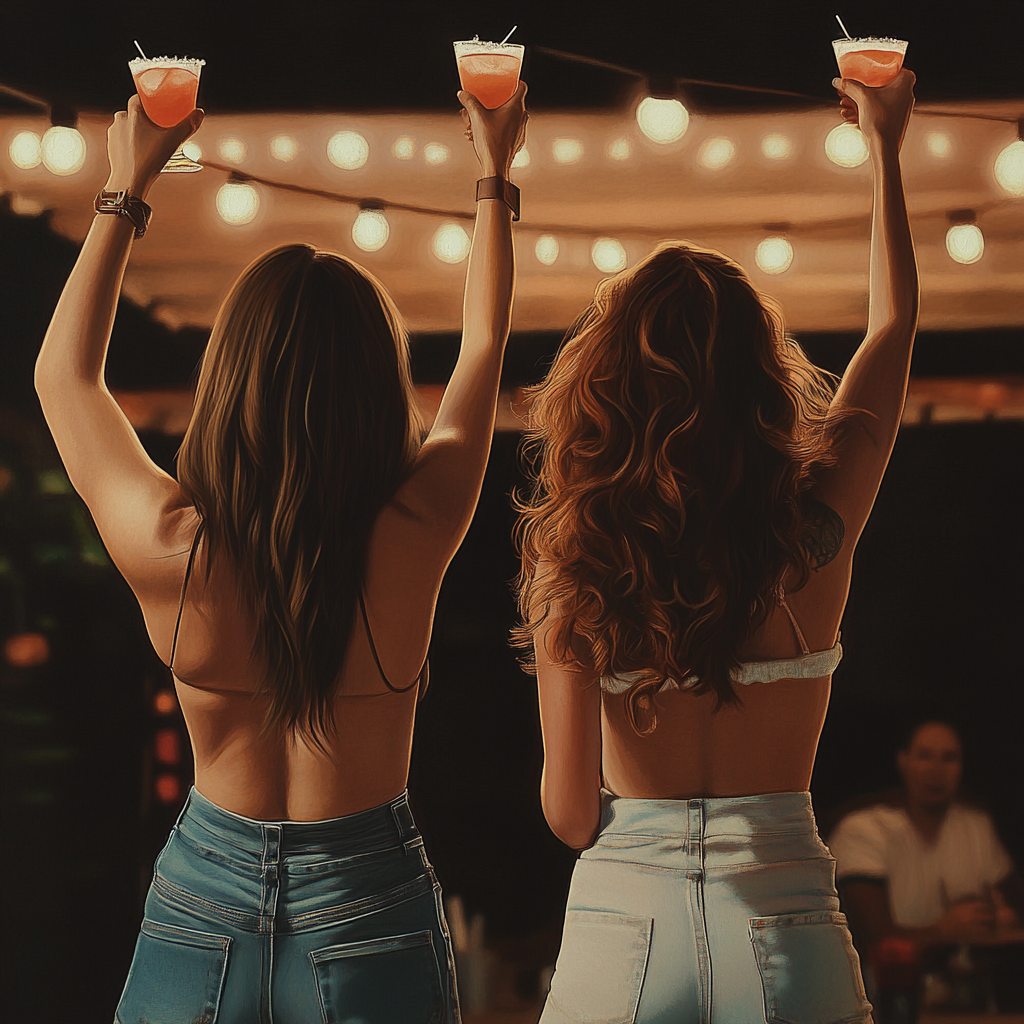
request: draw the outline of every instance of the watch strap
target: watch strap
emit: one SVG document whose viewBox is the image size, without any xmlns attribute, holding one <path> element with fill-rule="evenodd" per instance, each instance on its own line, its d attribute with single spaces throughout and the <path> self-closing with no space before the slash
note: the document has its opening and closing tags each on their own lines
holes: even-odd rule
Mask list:
<svg viewBox="0 0 1024 1024">
<path fill-rule="evenodd" d="M 487 199 L 498 199 L 503 201 L 513 213 L 513 221 L 518 221 L 520 217 L 520 189 L 502 176 L 492 176 L 477 180 L 476 200 Z"/>
<path fill-rule="evenodd" d="M 133 235 L 137 239 L 143 237 L 147 230 L 152 216 L 152 208 L 144 201 L 126 190 L 116 191 L 101 190 L 95 197 L 94 208 L 97 213 L 102 213 L 125 216 L 132 224 L 135 230 Z"/>
</svg>

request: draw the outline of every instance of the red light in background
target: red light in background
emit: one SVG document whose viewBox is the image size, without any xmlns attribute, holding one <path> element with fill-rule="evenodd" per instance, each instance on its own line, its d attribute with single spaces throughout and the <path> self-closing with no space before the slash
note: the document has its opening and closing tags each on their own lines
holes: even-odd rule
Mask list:
<svg viewBox="0 0 1024 1024">
<path fill-rule="evenodd" d="M 154 749 L 157 760 L 165 764 L 178 764 L 181 759 L 181 745 L 179 733 L 173 728 L 164 728 L 157 732 L 154 741 Z"/>
<path fill-rule="evenodd" d="M 21 633 L 8 638 L 4 645 L 4 654 L 8 663 L 14 666 L 24 668 L 34 667 L 44 663 L 49 659 L 50 651 L 47 638 L 42 633 Z"/>
<path fill-rule="evenodd" d="M 160 774 L 155 781 L 155 790 L 157 798 L 163 803 L 173 803 L 180 798 L 181 790 L 181 784 L 177 776 L 170 774 Z"/>
<path fill-rule="evenodd" d="M 162 715 L 169 715 L 174 713 L 178 706 L 175 692 L 171 689 L 167 688 L 157 692 L 154 698 L 153 706 L 156 713 Z"/>
</svg>

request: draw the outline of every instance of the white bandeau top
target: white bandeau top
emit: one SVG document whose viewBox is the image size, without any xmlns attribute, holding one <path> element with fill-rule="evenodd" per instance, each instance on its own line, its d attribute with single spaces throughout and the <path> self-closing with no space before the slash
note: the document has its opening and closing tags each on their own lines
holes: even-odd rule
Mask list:
<svg viewBox="0 0 1024 1024">
<path fill-rule="evenodd" d="M 783 679 L 815 679 L 832 675 L 843 656 L 842 646 L 838 639 L 833 647 L 823 651 L 811 652 L 802 631 L 786 601 L 784 592 L 780 591 L 778 601 L 789 617 L 802 652 L 800 656 L 794 658 L 744 663 L 731 671 L 730 676 L 733 682 L 742 685 L 771 682 Z M 623 693 L 630 689 L 641 675 L 640 670 L 601 677 L 600 684 L 602 689 L 611 693 Z M 699 684 L 699 676 L 692 674 L 680 682 L 668 677 L 661 685 L 659 690 L 676 689 L 680 690 L 691 689 Z"/>
</svg>

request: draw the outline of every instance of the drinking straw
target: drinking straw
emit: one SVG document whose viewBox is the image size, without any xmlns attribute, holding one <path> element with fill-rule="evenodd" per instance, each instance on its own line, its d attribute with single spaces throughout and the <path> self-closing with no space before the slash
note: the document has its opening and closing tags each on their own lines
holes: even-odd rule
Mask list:
<svg viewBox="0 0 1024 1024">
<path fill-rule="evenodd" d="M 133 40 L 134 44 L 138 50 L 138 51 L 143 59 L 147 60 L 149 59 L 143 51 L 140 45 L 137 40 Z"/>
<path fill-rule="evenodd" d="M 519 25 L 514 25 L 513 27 L 499 45 L 504 45 L 511 36 L 517 29 Z"/>
<path fill-rule="evenodd" d="M 852 39 L 849 33 L 838 14 L 836 14 L 835 17 L 845 35 L 847 39 Z"/>
</svg>

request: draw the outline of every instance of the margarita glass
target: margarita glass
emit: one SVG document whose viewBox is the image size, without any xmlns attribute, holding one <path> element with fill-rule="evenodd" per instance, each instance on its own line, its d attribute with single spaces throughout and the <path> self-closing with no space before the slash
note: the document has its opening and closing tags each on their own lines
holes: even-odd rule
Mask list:
<svg viewBox="0 0 1024 1024">
<path fill-rule="evenodd" d="M 150 59 L 136 58 L 128 63 L 139 97 L 146 114 L 153 123 L 163 128 L 172 127 L 184 119 L 196 106 L 200 72 L 206 61 L 199 59 L 162 57 Z M 202 170 L 202 165 L 191 161 L 180 148 L 163 167 L 161 172 L 193 172 Z"/>
<path fill-rule="evenodd" d="M 908 42 L 903 40 L 869 37 L 865 38 L 845 38 L 832 41 L 841 77 L 855 80 L 869 87 L 881 87 L 892 81 L 900 72 Z"/>
<path fill-rule="evenodd" d="M 462 88 L 476 97 L 485 108 L 494 109 L 502 105 L 512 97 L 518 85 L 525 46 L 517 44 L 485 42 L 475 38 L 470 41 L 458 41 L 453 43 Z"/>
</svg>

